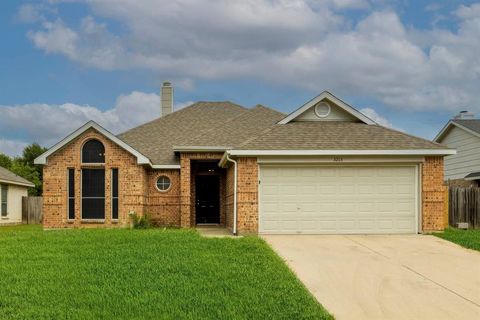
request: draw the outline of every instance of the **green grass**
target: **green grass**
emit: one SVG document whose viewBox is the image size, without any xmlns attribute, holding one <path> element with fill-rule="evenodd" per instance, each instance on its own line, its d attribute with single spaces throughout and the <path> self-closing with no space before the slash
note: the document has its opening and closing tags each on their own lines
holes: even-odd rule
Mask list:
<svg viewBox="0 0 480 320">
<path fill-rule="evenodd" d="M 158 229 L 142 230 L 113 229 L 43 231 L 40 226 L 0 227 L 0 319 L 216 319 L 326 319 L 331 317 L 297 279 L 278 256 L 258 237 L 247 237 L 240 239 L 209 239 L 200 237 L 194 230 L 162 230 Z"/>
<path fill-rule="evenodd" d="M 462 230 L 450 228 L 441 233 L 436 233 L 433 235 L 455 243 L 467 248 L 475 250 L 480 251 L 480 229 L 466 230 Z"/>
</svg>

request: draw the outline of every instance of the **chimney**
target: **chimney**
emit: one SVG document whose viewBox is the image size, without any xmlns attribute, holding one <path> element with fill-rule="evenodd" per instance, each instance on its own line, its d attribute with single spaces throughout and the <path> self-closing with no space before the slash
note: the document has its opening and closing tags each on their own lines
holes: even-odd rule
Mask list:
<svg viewBox="0 0 480 320">
<path fill-rule="evenodd" d="M 473 119 L 475 118 L 474 114 L 468 111 L 464 110 L 465 111 L 460 111 L 454 118 L 454 119 L 459 120 L 466 120 Z"/>
<path fill-rule="evenodd" d="M 160 99 L 161 97 L 161 116 L 163 117 L 173 112 L 173 88 L 170 82 L 166 81 L 162 83 Z"/>
</svg>

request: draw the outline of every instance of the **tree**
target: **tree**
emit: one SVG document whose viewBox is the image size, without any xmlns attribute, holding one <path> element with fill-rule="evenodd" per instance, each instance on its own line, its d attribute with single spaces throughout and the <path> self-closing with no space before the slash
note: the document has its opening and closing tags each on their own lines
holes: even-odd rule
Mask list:
<svg viewBox="0 0 480 320">
<path fill-rule="evenodd" d="M 48 149 L 42 147 L 37 143 L 32 143 L 24 148 L 22 155 L 22 161 L 26 164 L 31 165 L 29 166 L 34 166 L 34 159 L 44 153 Z"/>
<path fill-rule="evenodd" d="M 12 163 L 10 170 L 14 173 L 26 179 L 34 184 L 36 186 L 33 188 L 29 188 L 28 192 L 30 196 L 31 195 L 36 196 L 41 195 L 42 189 L 42 180 L 40 179 L 40 175 L 36 168 L 27 164 L 23 163 L 22 158 L 16 158 Z"/>
<path fill-rule="evenodd" d="M 3 167 L 7 169 L 10 169 L 12 165 L 12 159 L 8 156 L 2 153 L 0 153 L 0 167 Z"/>
<path fill-rule="evenodd" d="M 4 167 L 8 169 L 14 173 L 30 181 L 35 184 L 35 188 L 29 188 L 29 195 L 42 195 L 42 184 L 43 178 L 42 167 L 34 164 L 34 159 L 46 151 L 47 149 L 42 147 L 36 143 L 32 143 L 24 148 L 23 152 L 21 157 L 16 157 L 12 160 L 11 158 L 4 154 L 0 153 L 0 166 Z"/>
</svg>

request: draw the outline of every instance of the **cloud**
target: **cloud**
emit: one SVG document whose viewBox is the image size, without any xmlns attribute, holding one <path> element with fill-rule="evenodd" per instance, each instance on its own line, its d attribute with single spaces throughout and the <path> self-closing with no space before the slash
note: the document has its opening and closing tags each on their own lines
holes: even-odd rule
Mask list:
<svg viewBox="0 0 480 320">
<path fill-rule="evenodd" d="M 85 2 L 91 15 L 84 17 L 77 26 L 63 22 L 60 16 L 40 23 L 27 34 L 35 46 L 50 54 L 60 54 L 71 60 L 90 67 L 107 70 L 145 69 L 171 78 L 186 78 L 192 81 L 232 79 L 257 79 L 268 83 L 300 87 L 316 92 L 329 89 L 341 95 L 352 95 L 372 98 L 389 107 L 399 109 L 456 111 L 460 104 L 480 111 L 480 97 L 477 92 L 480 85 L 480 16 L 480 4 L 459 6 L 450 16 L 457 24 L 454 31 L 434 27 L 424 31 L 404 24 L 397 13 L 390 10 L 373 9 L 372 1 L 334 0 L 321 2 L 308 0 L 250 0 L 240 1 L 146 0 L 139 2 L 127 0 L 89 0 Z M 365 12 L 357 22 L 342 14 L 342 9 L 361 9 Z M 112 24 L 121 25 L 113 30 Z"/>
<path fill-rule="evenodd" d="M 362 113 L 378 124 L 385 127 L 394 128 L 393 124 L 387 119 L 384 117 L 380 115 L 372 108 L 364 108 L 359 111 Z"/>
<path fill-rule="evenodd" d="M 12 157 L 16 156 L 21 155 L 23 150 L 28 144 L 22 141 L 2 139 L 0 137 L 0 152 Z"/>
<path fill-rule="evenodd" d="M 8 138 L 0 139 L 0 151 L 12 155 L 18 155 L 26 144 L 36 142 L 49 147 L 90 120 L 94 120 L 110 131 L 116 134 L 159 117 L 160 113 L 160 97 L 156 94 L 135 91 L 129 94 L 119 96 L 116 101 L 115 106 L 111 109 L 104 111 L 92 106 L 67 103 L 59 105 L 39 104 L 30 104 L 10 106 L 0 106 L 2 116 L 0 120 L 0 136 L 21 137 L 21 140 L 8 140 Z M 192 103 L 177 103 L 173 109 L 177 110 Z"/>
</svg>

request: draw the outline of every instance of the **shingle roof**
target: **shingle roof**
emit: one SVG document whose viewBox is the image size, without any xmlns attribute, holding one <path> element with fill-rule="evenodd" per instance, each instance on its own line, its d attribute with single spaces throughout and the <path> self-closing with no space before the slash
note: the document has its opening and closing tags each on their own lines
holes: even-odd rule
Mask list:
<svg viewBox="0 0 480 320">
<path fill-rule="evenodd" d="M 119 138 L 141 153 L 149 158 L 153 164 L 178 164 L 178 159 L 174 156 L 173 146 L 189 145 L 191 140 L 206 133 L 213 128 L 216 128 L 233 119 L 243 114 L 248 112 L 248 109 L 236 104 L 229 102 L 197 102 L 190 106 L 167 115 L 137 127 L 118 135 Z"/>
<path fill-rule="evenodd" d="M 34 184 L 27 180 L 19 176 L 5 168 L 0 166 L 0 182 L 8 183 L 13 184 L 27 185 L 28 186 L 34 187 Z"/>
<path fill-rule="evenodd" d="M 455 119 L 451 121 L 454 122 L 467 128 L 475 132 L 480 133 L 480 120 L 478 119 L 467 119 L 469 120 L 461 119 Z"/>
<path fill-rule="evenodd" d="M 362 123 L 346 122 L 292 122 L 282 125 L 275 125 L 267 132 L 251 140 L 246 142 L 237 148 L 243 150 L 286 150 L 290 149 L 305 150 L 319 149 L 332 150 L 376 150 L 435 149 L 445 149 L 445 146 L 377 125 L 367 125 Z"/>
<path fill-rule="evenodd" d="M 317 149 L 332 150 L 394 150 L 417 149 L 446 149 L 443 145 L 380 126 L 361 123 L 347 122 L 292 122 L 285 124 L 277 124 L 286 115 L 275 110 L 259 105 L 251 109 L 246 108 L 230 102 L 199 102 L 190 106 L 130 130 L 117 136 L 122 140 L 150 159 L 154 165 L 165 165 L 178 164 L 178 159 L 175 155 L 174 147 L 190 147 L 194 146 L 225 147 L 242 150 L 302 150 L 313 150 Z"/>
<path fill-rule="evenodd" d="M 192 137 L 189 140 L 185 141 L 186 145 L 193 146 L 223 146 L 236 147 L 252 137 L 256 137 L 285 117 L 285 114 L 258 104 L 257 106 L 222 124 L 217 127 L 213 127 L 208 131 L 201 135 Z"/>
</svg>

